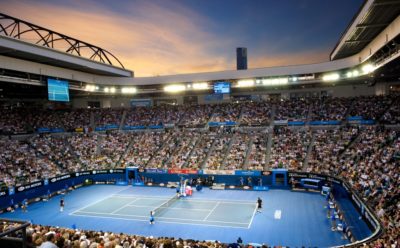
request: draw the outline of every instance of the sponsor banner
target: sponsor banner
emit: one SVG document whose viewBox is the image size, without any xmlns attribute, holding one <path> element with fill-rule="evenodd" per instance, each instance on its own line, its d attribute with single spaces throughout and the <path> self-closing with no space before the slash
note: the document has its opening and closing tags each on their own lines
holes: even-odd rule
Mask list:
<svg viewBox="0 0 400 248">
<path fill-rule="evenodd" d="M 38 128 L 37 131 L 40 133 L 57 133 L 64 132 L 64 129 L 60 128 L 48 128 L 40 127 L 42 128 Z"/>
<path fill-rule="evenodd" d="M 257 171 L 241 170 L 235 170 L 235 175 L 246 176 L 261 176 L 261 171 Z"/>
<path fill-rule="evenodd" d="M 171 174 L 198 174 L 198 171 L 193 169 L 176 169 L 172 168 L 174 169 L 168 169 L 168 173 Z"/>
<path fill-rule="evenodd" d="M 132 126 L 126 125 L 122 128 L 125 130 L 139 130 L 146 129 L 146 126 Z"/>
<path fill-rule="evenodd" d="M 347 117 L 347 120 L 350 121 L 359 121 L 363 120 L 363 117 L 361 116 L 351 116 Z"/>
<path fill-rule="evenodd" d="M 362 120 L 360 123 L 364 125 L 374 125 L 375 123 L 375 121 L 373 120 Z"/>
<path fill-rule="evenodd" d="M 340 125 L 340 121 L 336 120 L 332 120 L 330 121 L 312 121 L 308 124 L 313 125 Z"/>
<path fill-rule="evenodd" d="M 274 123 L 274 125 L 287 125 L 288 124 L 288 120 L 275 120 Z"/>
<path fill-rule="evenodd" d="M 222 101 L 223 99 L 223 98 L 222 94 L 212 94 L 204 96 L 204 101 L 207 102 Z"/>
<path fill-rule="evenodd" d="M 37 182 L 35 182 L 30 184 L 24 185 L 17 187 L 17 192 L 21 192 L 35 188 L 42 186 L 43 186 L 43 182 L 41 181 Z"/>
<path fill-rule="evenodd" d="M 211 127 L 220 126 L 235 126 L 236 124 L 236 122 L 232 121 L 227 121 L 225 122 L 210 122 L 207 124 Z"/>
<path fill-rule="evenodd" d="M 160 169 L 152 168 L 149 168 L 145 169 L 145 172 L 148 173 L 154 173 L 163 174 L 167 174 L 168 172 L 168 170 L 166 169 Z"/>
<path fill-rule="evenodd" d="M 199 174 L 216 175 L 235 175 L 235 171 L 233 170 L 214 170 L 204 169 L 206 170 L 201 170 L 200 169 Z"/>
<path fill-rule="evenodd" d="M 152 129 L 163 129 L 163 125 L 149 125 L 149 128 Z"/>
<path fill-rule="evenodd" d="M 120 127 L 116 124 L 109 124 L 111 125 L 106 125 L 104 126 L 106 130 L 117 129 Z"/>
<path fill-rule="evenodd" d="M 114 173 L 120 174 L 124 174 L 125 173 L 125 169 L 110 169 L 109 172 L 111 174 L 116 174 Z"/>
<path fill-rule="evenodd" d="M 83 132 L 85 130 L 82 128 L 75 128 L 75 132 Z"/>
<path fill-rule="evenodd" d="M 91 171 L 80 171 L 82 172 L 78 172 L 74 173 L 75 177 L 77 177 L 91 175 Z"/>
<path fill-rule="evenodd" d="M 95 181 L 94 184 L 105 184 L 114 185 L 117 183 L 114 181 Z"/>
<path fill-rule="evenodd" d="M 107 170 L 93 170 L 92 173 L 93 175 L 98 174 L 107 174 L 110 172 Z"/>
<path fill-rule="evenodd" d="M 364 215 L 365 217 L 368 221 L 373 227 L 375 229 L 379 228 L 378 227 L 377 224 L 369 213 L 369 211 L 365 211 L 365 215 Z"/>
<path fill-rule="evenodd" d="M 131 107 L 150 107 L 152 104 L 152 100 L 150 99 L 131 99 L 130 102 Z"/>
<path fill-rule="evenodd" d="M 114 124 L 109 124 L 111 125 L 100 126 L 96 127 L 95 130 L 96 131 L 102 131 L 111 130 L 118 129 L 119 127 L 118 125 Z"/>
<path fill-rule="evenodd" d="M 254 185 L 253 190 L 258 191 L 268 191 L 269 189 L 269 187 L 267 186 L 255 186 Z"/>
<path fill-rule="evenodd" d="M 288 121 L 288 125 L 293 126 L 304 126 L 305 124 L 305 122 L 303 121 Z"/>
<path fill-rule="evenodd" d="M 51 183 L 54 183 L 60 181 L 68 179 L 72 177 L 71 174 L 65 174 L 67 175 L 63 175 L 55 177 L 49 179 L 47 180 Z M 46 183 L 43 184 L 46 185 Z"/>
<path fill-rule="evenodd" d="M 262 171 L 262 175 L 267 176 L 272 174 L 272 172 L 270 171 Z"/>
</svg>

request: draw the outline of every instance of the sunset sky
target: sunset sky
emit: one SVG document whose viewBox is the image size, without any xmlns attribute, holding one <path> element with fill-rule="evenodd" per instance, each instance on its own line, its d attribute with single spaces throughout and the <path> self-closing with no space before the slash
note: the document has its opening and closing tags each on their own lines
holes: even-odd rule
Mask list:
<svg viewBox="0 0 400 248">
<path fill-rule="evenodd" d="M 90 1 L 78 0 L 67 1 L 63 0 L 0 0 L 0 12 L 25 20 L 104 48 L 118 57 L 126 68 L 134 71 L 136 76 L 149 76 L 227 70 L 233 70 L 236 66 L 235 47 L 248 47 L 248 68 L 255 68 L 285 65 L 313 63 L 329 60 L 329 55 L 345 29 L 362 4 L 364 0 L 112 0 L 94 0 Z"/>
</svg>

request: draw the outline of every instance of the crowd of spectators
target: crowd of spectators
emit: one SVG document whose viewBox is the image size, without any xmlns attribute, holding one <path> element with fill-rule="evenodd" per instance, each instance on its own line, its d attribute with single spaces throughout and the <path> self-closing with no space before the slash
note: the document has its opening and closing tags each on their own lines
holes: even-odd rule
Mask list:
<svg viewBox="0 0 400 248">
<path fill-rule="evenodd" d="M 224 166 L 223 161 L 224 163 L 226 157 L 229 150 L 229 146 L 233 136 L 230 134 L 221 134 L 217 137 L 216 137 L 212 146 L 209 154 L 204 166 L 207 169 L 224 169 Z"/>
<path fill-rule="evenodd" d="M 270 122 L 272 109 L 272 103 L 268 102 L 260 101 L 262 102 L 251 102 L 243 103 L 241 121 L 240 119 L 240 124 L 244 126 L 268 126 Z"/>
<path fill-rule="evenodd" d="M 293 170 L 301 170 L 303 167 L 304 161 L 306 157 L 307 151 L 311 141 L 312 136 L 310 130 L 306 128 L 296 128 L 280 127 L 276 127 L 274 130 L 269 166 L 271 168 L 285 168 Z"/>
<path fill-rule="evenodd" d="M 322 121 L 331 121 L 335 120 L 340 121 L 344 120 L 347 112 L 352 102 L 351 98 L 324 98 L 322 99 L 314 99 L 312 102 L 310 118 L 311 120 Z"/>
<path fill-rule="evenodd" d="M 102 164 L 100 167 L 103 168 L 112 168 L 119 167 L 118 163 L 123 157 L 132 139 L 132 136 L 136 134 L 134 133 L 115 131 L 113 131 L 101 136 L 99 157 Z M 98 162 L 99 164 L 99 159 Z"/>
<path fill-rule="evenodd" d="M 191 153 L 188 161 L 187 166 L 189 168 L 198 169 L 202 168 L 203 164 L 204 163 L 207 156 L 211 149 L 215 139 L 216 139 L 218 134 L 215 132 L 210 132 L 202 135 L 199 140 L 198 144 L 196 144 Z"/>
<path fill-rule="evenodd" d="M 73 153 L 71 148 L 67 142 L 66 138 L 62 136 L 51 135 L 47 134 L 42 134 L 40 135 L 36 135 L 32 137 L 29 141 L 32 147 L 41 155 L 48 158 L 51 162 L 52 161 L 61 168 L 63 172 L 73 171 L 77 171 L 81 170 L 81 166 L 76 157 Z"/>
<path fill-rule="evenodd" d="M 90 116 L 92 111 L 89 109 L 79 108 L 81 109 L 77 109 L 67 110 L 62 112 L 60 118 L 62 122 L 62 126 L 66 131 L 74 130 L 78 128 L 86 129 L 90 127 Z"/>
<path fill-rule="evenodd" d="M 392 100 L 390 96 L 361 96 L 363 97 L 358 97 L 354 99 L 353 100 L 352 107 L 351 107 L 349 112 L 349 116 L 361 116 L 363 119 L 368 120 L 379 120 L 382 115 L 383 115 L 390 105 Z"/>
<path fill-rule="evenodd" d="M 353 141 L 357 138 L 360 129 L 356 126 L 350 126 L 348 127 L 343 127 L 336 129 L 320 130 L 316 130 L 314 134 L 314 141 L 312 149 L 309 158 L 308 163 L 307 170 L 320 173 L 329 174 L 331 165 L 338 166 L 338 159 L 341 155 L 351 143 Z"/>
<path fill-rule="evenodd" d="M 27 243 L 27 248 L 42 247 L 77 248 L 156 248 L 160 247 L 167 248 L 225 248 L 232 247 L 232 245 L 239 247 L 237 243 L 230 245 L 215 240 L 211 241 L 185 239 L 170 237 L 156 237 L 150 236 L 148 237 L 136 235 L 132 235 L 102 231 L 81 230 L 39 225 L 31 225 L 26 229 Z M 17 225 L 10 222 L 2 222 L 0 225 L 0 232 L 6 231 L 17 226 Z M 22 233 L 18 232 L 10 236 L 15 237 L 21 237 Z M 243 248 L 251 247 L 246 245 L 241 244 Z M 262 248 L 266 248 L 269 246 L 263 245 Z"/>
<path fill-rule="evenodd" d="M 211 114 L 213 110 L 213 106 L 211 105 L 191 105 L 187 107 L 186 107 L 183 114 L 179 124 L 180 125 L 184 127 L 204 127 L 205 125 L 209 120 L 211 116 Z"/>
<path fill-rule="evenodd" d="M 381 123 L 386 124 L 391 124 L 393 125 L 400 124 L 400 96 L 396 96 L 393 100 L 392 104 L 382 117 L 380 121 Z"/>
<path fill-rule="evenodd" d="M 26 184 L 38 181 L 58 175 L 63 174 L 63 169 L 57 165 L 47 156 L 42 154 L 28 143 L 27 141 L 11 140 L 7 138 L 2 138 L 0 141 L 0 181 L 7 186 Z"/>
<path fill-rule="evenodd" d="M 227 103 L 223 104 L 220 104 L 214 105 L 213 112 L 210 121 L 213 122 L 237 122 L 239 119 L 241 113 L 241 109 L 242 105 L 237 103 Z"/>
<path fill-rule="evenodd" d="M 266 133 L 256 133 L 252 138 L 251 148 L 249 158 L 248 157 L 248 162 L 247 169 L 252 170 L 263 170 L 265 165 L 267 164 L 267 145 L 268 137 Z"/>
<path fill-rule="evenodd" d="M 100 126 L 115 125 L 119 128 L 119 127 L 124 109 L 118 108 L 113 109 L 111 108 L 100 108 L 102 109 L 97 109 L 93 110 L 95 119 L 96 126 Z"/>
<path fill-rule="evenodd" d="M 177 148 L 182 139 L 184 139 L 185 135 L 179 131 L 170 131 L 168 138 L 166 139 L 158 150 L 154 152 L 152 157 L 150 161 L 147 163 L 147 167 L 152 168 L 167 168 L 167 163 L 170 159 L 173 153 Z"/>
<path fill-rule="evenodd" d="M 167 162 L 167 167 L 174 168 L 182 168 L 187 167 L 187 165 L 191 152 L 199 140 L 201 136 L 202 135 L 198 132 L 193 131 L 193 132 L 189 131 L 182 136 L 180 141 L 178 145 L 173 153 L 169 162 L 168 164 Z"/>
<path fill-rule="evenodd" d="M 226 156 L 226 159 L 224 168 L 229 170 L 240 169 L 244 167 L 245 160 L 250 146 L 251 137 L 249 134 L 245 133 L 239 133 L 233 137 L 233 141 L 228 153 Z"/>
<path fill-rule="evenodd" d="M 277 103 L 276 106 L 275 115 L 274 119 L 277 120 L 298 121 L 306 121 L 309 112 L 310 100 L 306 99 L 283 99 Z"/>
<path fill-rule="evenodd" d="M 145 132 L 134 140 L 130 148 L 127 152 L 125 158 L 124 157 L 125 164 L 130 165 L 142 166 L 146 166 L 156 152 L 163 146 L 164 142 L 168 140 L 170 137 L 169 133 L 163 132 Z"/>
</svg>

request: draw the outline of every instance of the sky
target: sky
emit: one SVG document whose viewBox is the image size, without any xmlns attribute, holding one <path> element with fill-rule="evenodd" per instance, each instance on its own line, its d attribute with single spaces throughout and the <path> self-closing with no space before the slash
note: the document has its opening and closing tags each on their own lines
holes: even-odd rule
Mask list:
<svg viewBox="0 0 400 248">
<path fill-rule="evenodd" d="M 352 19 L 362 5 L 364 0 L 68 0 L 0 0 L 0 12 L 19 18 L 98 46 L 109 51 L 117 57 L 127 69 L 133 70 L 138 77 L 230 70 L 236 70 L 236 47 L 244 47 L 248 48 L 248 68 L 256 68 L 302 64 L 306 64 L 329 61 L 329 55 Z"/>
</svg>

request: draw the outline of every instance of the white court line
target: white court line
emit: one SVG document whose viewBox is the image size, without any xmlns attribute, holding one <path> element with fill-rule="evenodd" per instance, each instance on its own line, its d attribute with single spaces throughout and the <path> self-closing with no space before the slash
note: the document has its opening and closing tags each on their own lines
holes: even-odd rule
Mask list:
<svg viewBox="0 0 400 248">
<path fill-rule="evenodd" d="M 202 220 L 204 221 L 208 220 L 207 219 L 211 214 L 218 206 L 220 203 L 221 202 L 217 202 L 215 206 L 214 206 L 212 210 L 211 208 L 211 210 L 207 216 Z"/>
<path fill-rule="evenodd" d="M 125 214 L 117 214 L 103 213 L 84 211 L 80 211 L 80 213 L 86 214 L 84 213 L 91 214 L 96 214 L 100 215 L 102 214 L 106 215 L 119 216 L 125 216 L 140 217 L 144 217 L 146 218 L 150 216 L 137 215 Z M 196 221 L 203 221 L 201 220 L 189 219 L 185 218 L 181 218 L 165 217 L 156 217 L 156 219 L 164 219 L 179 220 Z M 238 222 L 217 221 L 216 221 L 211 221 L 209 222 L 214 222 L 232 224 L 247 224 L 247 221 L 246 223 Z M 74 215 L 76 215 L 75 213 Z"/>
<path fill-rule="evenodd" d="M 174 209 L 182 210 L 199 211 L 203 211 L 207 212 L 211 210 L 209 209 L 201 209 L 187 208 L 171 207 L 161 207 L 159 208 Z M 126 206 L 139 207 L 155 207 L 152 205 L 128 205 Z"/>
<path fill-rule="evenodd" d="M 100 202 L 108 199 L 109 198 L 111 197 L 109 196 L 104 197 L 106 198 L 99 199 L 99 200 L 89 204 L 74 211 L 70 213 L 69 214 L 69 215 L 74 214 L 74 213 L 86 208 L 96 204 Z M 127 189 L 123 189 L 117 192 L 116 193 L 122 192 L 123 191 Z"/>
<path fill-rule="evenodd" d="M 128 206 L 132 203 L 133 203 L 141 198 L 136 198 L 135 200 L 131 201 L 117 209 L 112 212 L 111 213 L 111 214 L 115 213 L 124 208 Z"/>
<path fill-rule="evenodd" d="M 252 223 L 257 210 L 257 205 L 255 205 L 255 206 L 252 217 L 248 226 L 248 230 L 249 229 Z"/>
<path fill-rule="evenodd" d="M 187 201 L 206 202 L 213 202 L 230 203 L 234 203 L 241 204 L 239 203 L 246 204 L 252 204 L 253 206 L 254 202 L 252 201 L 235 200 L 219 199 L 202 199 L 182 198 L 181 197 L 182 201 Z M 170 199 L 169 197 L 159 196 L 154 196 L 136 195 L 113 195 L 113 197 L 129 198 L 132 197 L 139 197 L 145 199 Z"/>
<path fill-rule="evenodd" d="M 181 222 L 169 221 L 167 221 L 161 220 L 157 222 L 170 223 L 177 224 L 190 225 L 207 226 L 211 226 L 227 228 L 250 229 L 246 227 L 245 227 L 221 225 L 210 224 L 194 223 Z M 94 218 L 99 218 L 114 219 L 118 219 L 128 221 L 132 221 L 132 220 L 144 222 L 148 222 L 148 220 L 136 219 L 129 219 L 116 217 L 104 216 L 93 216 L 87 215 L 73 214 L 74 216 L 78 216 Z"/>
</svg>

